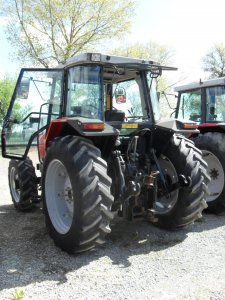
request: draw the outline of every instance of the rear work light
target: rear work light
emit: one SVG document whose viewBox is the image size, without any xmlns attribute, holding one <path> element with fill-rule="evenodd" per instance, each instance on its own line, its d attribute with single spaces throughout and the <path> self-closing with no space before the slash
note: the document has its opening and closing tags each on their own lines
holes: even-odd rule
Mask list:
<svg viewBox="0 0 225 300">
<path fill-rule="evenodd" d="M 83 125 L 83 130 L 90 130 L 97 131 L 101 131 L 105 129 L 105 124 L 103 123 L 86 123 L 84 124 Z"/>
<path fill-rule="evenodd" d="M 92 53 L 91 56 L 91 61 L 98 62 L 102 61 L 101 60 L 101 54 L 99 53 Z"/>
</svg>

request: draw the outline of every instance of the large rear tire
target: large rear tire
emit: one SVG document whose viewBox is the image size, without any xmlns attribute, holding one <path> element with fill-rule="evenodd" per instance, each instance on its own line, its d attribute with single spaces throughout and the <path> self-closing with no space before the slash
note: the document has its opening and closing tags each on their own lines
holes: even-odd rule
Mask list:
<svg viewBox="0 0 225 300">
<path fill-rule="evenodd" d="M 207 191 L 207 185 L 209 181 L 209 178 L 206 171 L 207 165 L 202 158 L 201 151 L 197 149 L 191 141 L 182 136 L 174 135 L 171 140 L 170 144 L 164 152 L 159 158 L 159 163 L 168 187 L 179 180 L 179 175 L 183 175 L 187 178 L 191 179 L 188 187 L 182 187 L 166 195 L 162 193 L 162 188 L 160 191 L 160 178 L 158 182 L 159 186 L 158 197 L 153 206 L 153 216 L 152 221 L 155 225 L 166 229 L 182 227 L 194 222 L 197 219 L 201 217 L 202 210 L 207 207 L 205 199 Z"/>
<path fill-rule="evenodd" d="M 225 213 L 225 145 L 225 134 L 216 132 L 209 132 L 207 133 L 198 135 L 194 140 L 196 147 L 202 150 L 204 160 L 207 162 L 208 166 L 207 170 L 211 178 L 211 182 L 210 182 L 208 187 L 209 191 L 209 194 L 206 199 L 208 206 L 207 211 L 218 214 Z"/>
<path fill-rule="evenodd" d="M 50 234 L 56 245 L 69 253 L 79 253 L 91 249 L 97 244 L 104 242 L 105 235 L 111 231 L 109 227 L 110 220 L 114 217 L 111 211 L 111 206 L 113 202 L 113 198 L 110 192 L 111 180 L 107 173 L 107 163 L 100 157 L 101 153 L 90 141 L 83 138 L 70 136 L 55 139 L 47 152 L 43 168 L 43 179 L 42 183 L 43 189 L 43 199 L 46 222 L 46 226 L 49 228 Z"/>
<path fill-rule="evenodd" d="M 19 161 L 17 160 L 10 160 L 9 165 L 8 172 L 8 176 L 10 192 L 12 199 L 14 205 L 17 210 L 22 211 L 29 211 L 34 207 L 34 203 L 37 199 L 38 194 L 37 187 L 37 179 L 34 168 L 32 162 L 28 157 L 24 160 Z"/>
</svg>

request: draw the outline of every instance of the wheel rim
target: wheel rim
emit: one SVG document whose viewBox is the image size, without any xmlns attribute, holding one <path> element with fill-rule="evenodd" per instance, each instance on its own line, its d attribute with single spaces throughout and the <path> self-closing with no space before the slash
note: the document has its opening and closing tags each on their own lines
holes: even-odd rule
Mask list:
<svg viewBox="0 0 225 300">
<path fill-rule="evenodd" d="M 225 179 L 223 167 L 218 158 L 211 152 L 207 150 L 202 150 L 202 155 L 205 161 L 207 162 L 208 166 L 207 170 L 209 175 L 210 175 L 211 179 L 210 183 L 208 184 L 209 194 L 206 199 L 207 203 L 213 201 L 219 197 L 223 190 L 224 186 L 224 177 Z"/>
<path fill-rule="evenodd" d="M 154 204 L 154 209 L 159 213 L 165 213 L 169 211 L 173 208 L 177 201 L 179 192 L 180 191 L 176 190 L 172 192 L 167 196 L 164 195 L 160 196 L 160 192 L 158 193 L 157 200 Z M 176 170 L 174 166 L 170 160 L 165 156 L 161 155 L 159 159 L 159 163 L 167 183 L 169 185 L 178 181 L 178 178 Z"/>
<path fill-rule="evenodd" d="M 73 219 L 74 207 L 74 203 L 72 187 L 70 179 L 66 169 L 64 165 L 59 160 L 55 159 L 50 162 L 50 163 L 47 169 L 45 180 L 45 198 L 49 216 L 54 227 L 60 234 L 64 234 L 68 232 L 71 227 Z"/>
<path fill-rule="evenodd" d="M 21 202 L 20 201 L 20 192 L 19 181 L 19 177 L 15 167 L 12 167 L 10 171 L 10 187 L 13 198 L 13 200 L 17 203 Z"/>
</svg>

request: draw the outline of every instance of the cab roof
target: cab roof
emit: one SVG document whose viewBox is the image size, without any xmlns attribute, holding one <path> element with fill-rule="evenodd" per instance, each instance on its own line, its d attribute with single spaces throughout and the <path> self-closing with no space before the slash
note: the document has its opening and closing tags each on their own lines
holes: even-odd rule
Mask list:
<svg viewBox="0 0 225 300">
<path fill-rule="evenodd" d="M 194 82 L 184 85 L 175 87 L 174 90 L 174 91 L 178 92 L 191 90 L 204 87 L 220 86 L 225 85 L 225 77 L 221 77 L 221 78 L 212 79 L 203 81 L 201 80 L 198 82 Z"/>
<path fill-rule="evenodd" d="M 163 66 L 158 63 L 153 61 L 140 59 L 136 58 L 132 58 L 120 56 L 109 55 L 98 53 L 83 53 L 70 58 L 66 60 L 64 64 L 61 64 L 57 67 L 62 68 L 67 68 L 75 65 L 88 63 L 86 64 L 97 63 L 104 65 L 122 67 L 126 67 L 130 69 L 141 70 L 146 70 L 153 71 L 157 69 L 164 70 L 177 70 L 177 68 L 173 67 L 171 67 Z"/>
</svg>

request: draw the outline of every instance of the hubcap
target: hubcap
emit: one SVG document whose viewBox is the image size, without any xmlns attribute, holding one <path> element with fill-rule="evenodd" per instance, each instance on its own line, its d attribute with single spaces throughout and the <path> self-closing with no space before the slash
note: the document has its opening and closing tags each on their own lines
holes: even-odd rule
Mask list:
<svg viewBox="0 0 225 300">
<path fill-rule="evenodd" d="M 224 175 L 224 171 L 222 165 L 217 157 L 211 152 L 207 150 L 202 150 L 203 157 L 206 162 L 207 162 L 208 166 L 207 170 L 211 178 L 211 181 L 208 186 L 209 191 L 209 195 L 207 196 L 206 201 L 209 202 L 214 200 L 218 198 L 222 192 L 224 187 L 224 180 L 225 176 Z"/>
<path fill-rule="evenodd" d="M 19 181 L 19 177 L 15 167 L 12 167 L 10 171 L 10 183 L 11 191 L 13 198 L 16 203 L 19 203 L 20 201 L 20 192 Z"/>
<path fill-rule="evenodd" d="M 73 219 L 74 207 L 74 203 L 73 192 L 71 182 L 69 176 L 65 167 L 59 160 L 55 159 L 50 162 L 50 163 L 47 169 L 45 180 L 45 197 L 49 216 L 54 227 L 60 234 L 66 234 L 69 230 L 72 224 Z"/>
<path fill-rule="evenodd" d="M 154 209 L 160 213 L 165 213 L 171 209 L 172 209 L 175 204 L 177 200 L 179 191 L 175 190 L 167 195 L 160 194 L 160 190 L 158 193 L 158 197 L 156 203 L 155 201 Z M 173 183 L 177 182 L 178 180 L 178 176 L 175 168 L 171 161 L 165 156 L 161 155 L 159 159 L 159 163 L 165 179 L 167 185 L 169 186 Z"/>
</svg>

